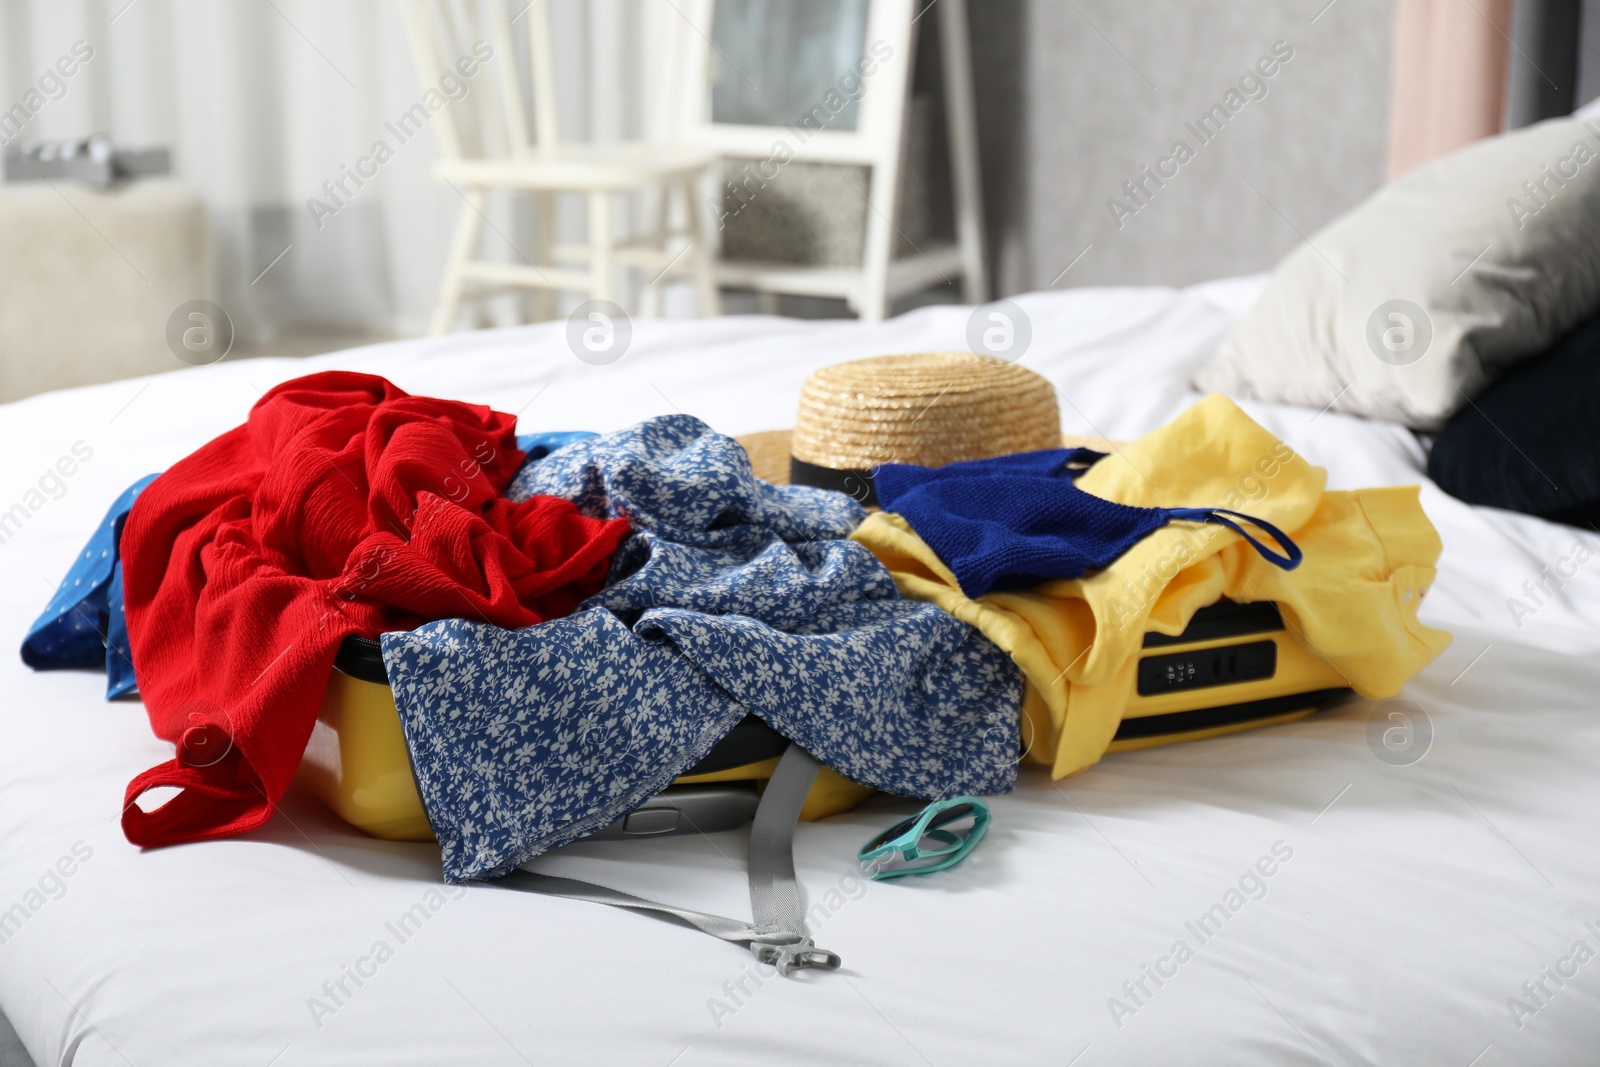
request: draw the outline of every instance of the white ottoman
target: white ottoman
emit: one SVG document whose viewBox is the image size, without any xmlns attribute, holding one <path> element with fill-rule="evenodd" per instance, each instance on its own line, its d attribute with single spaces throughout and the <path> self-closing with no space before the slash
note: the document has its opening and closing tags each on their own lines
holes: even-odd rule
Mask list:
<svg viewBox="0 0 1600 1067">
<path fill-rule="evenodd" d="M 152 178 L 101 192 L 69 181 L 0 183 L 0 402 L 45 391 L 181 368 L 184 364 L 169 349 L 166 338 L 167 319 L 181 303 L 209 297 L 204 206 L 198 194 L 174 181 Z"/>
</svg>

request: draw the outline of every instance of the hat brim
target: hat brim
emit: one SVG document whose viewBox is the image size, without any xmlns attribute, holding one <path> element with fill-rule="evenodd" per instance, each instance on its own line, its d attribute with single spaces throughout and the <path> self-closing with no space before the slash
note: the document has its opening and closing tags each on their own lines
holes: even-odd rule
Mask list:
<svg viewBox="0 0 1600 1067">
<path fill-rule="evenodd" d="M 761 431 L 735 437 L 749 454 L 753 470 L 757 477 L 772 484 L 785 485 L 790 483 L 791 429 Z M 1114 452 L 1120 444 L 1102 438 L 1071 435 L 1062 435 L 1062 447 L 1069 448 L 1085 447 L 1103 452 Z"/>
</svg>

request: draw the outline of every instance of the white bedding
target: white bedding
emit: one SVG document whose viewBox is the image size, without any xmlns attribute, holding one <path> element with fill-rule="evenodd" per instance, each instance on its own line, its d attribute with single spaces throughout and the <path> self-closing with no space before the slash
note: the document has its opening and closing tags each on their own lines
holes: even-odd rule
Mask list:
<svg viewBox="0 0 1600 1067">
<path fill-rule="evenodd" d="M 367 839 L 297 792 L 267 828 L 241 839 L 140 853 L 123 840 L 116 819 L 127 779 L 169 756 L 136 704 L 103 702 L 103 679 L 84 672 L 33 673 L 8 657 L 0 706 L 0 912 L 24 902 L 28 919 L 0 945 L 0 1004 L 38 1064 L 635 1064 L 854 1063 L 873 1064 L 1587 1064 L 1600 1052 L 1600 859 L 1593 833 L 1600 797 L 1600 557 L 1535 606 L 1521 586 L 1596 535 L 1458 503 L 1425 484 L 1424 503 L 1446 547 L 1424 617 L 1456 633 L 1456 643 L 1403 693 L 1432 724 L 1432 749 L 1411 767 L 1385 764 L 1368 744 L 1370 703 L 1233 738 L 1120 755 L 1062 784 L 1030 771 L 1015 794 L 995 800 L 992 837 L 962 867 L 930 879 L 862 886 L 850 877 L 855 846 L 910 805 L 884 800 L 799 833 L 796 863 L 808 896 L 828 913 L 817 939 L 845 957 L 843 972 L 753 984 L 745 951 L 640 915 L 488 888 L 441 892 L 434 849 Z M 12 504 L 81 439 L 94 453 L 0 550 L 0 630 L 15 645 L 116 492 L 239 422 L 265 387 L 331 366 L 383 373 L 408 390 L 483 402 L 520 414 L 522 429 L 612 429 L 677 408 L 731 434 L 791 425 L 800 382 L 815 366 L 864 355 L 963 347 L 966 311 L 932 307 L 881 325 L 754 318 L 636 323 L 632 350 L 612 367 L 589 367 L 567 353 L 560 324 L 385 345 L 301 361 L 247 361 L 44 396 L 0 408 L 0 511 Z M 1017 298 L 1032 320 L 1033 344 L 1023 361 L 1061 388 L 1065 430 L 1127 439 L 1165 422 L 1195 398 L 1185 384 L 1262 282 L 1246 279 L 1189 289 L 1078 290 Z M 743 833 L 572 847 L 535 865 L 723 914 L 744 914 Z M 1421 481 L 1422 451 L 1407 430 L 1327 412 L 1249 404 L 1249 412 L 1346 487 Z M 1272 877 L 1244 880 L 1247 900 L 1204 942 L 1189 928 L 1277 847 Z M 428 918 L 402 942 L 389 925 L 419 902 Z M 371 976 L 328 992 L 357 963 Z M 1193 957 L 1161 962 L 1182 939 Z M 1514 619 L 1509 597 L 1534 609 Z"/>
</svg>

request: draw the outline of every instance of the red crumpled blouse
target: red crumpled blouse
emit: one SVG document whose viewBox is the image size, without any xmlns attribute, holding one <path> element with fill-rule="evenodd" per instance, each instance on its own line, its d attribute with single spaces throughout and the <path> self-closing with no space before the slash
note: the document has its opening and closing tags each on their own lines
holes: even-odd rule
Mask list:
<svg viewBox="0 0 1600 1067">
<path fill-rule="evenodd" d="M 177 745 L 176 757 L 135 777 L 127 789 L 121 825 L 130 842 L 147 847 L 223 837 L 252 829 L 267 821 L 298 767 L 321 704 L 337 649 L 345 636 L 411 628 L 427 621 L 454 616 L 514 629 L 564 615 L 600 588 L 628 523 L 587 518 L 570 502 L 542 495 L 515 504 L 501 495 L 525 457 L 515 446 L 515 417 L 478 405 L 409 395 L 379 376 L 326 371 L 279 384 L 254 405 L 247 423 L 216 438 L 160 476 L 140 495 L 123 530 L 120 547 L 128 628 L 138 683 L 155 734 Z M 149 813 L 134 803 L 147 789 L 177 786 L 182 792 Z"/>
</svg>

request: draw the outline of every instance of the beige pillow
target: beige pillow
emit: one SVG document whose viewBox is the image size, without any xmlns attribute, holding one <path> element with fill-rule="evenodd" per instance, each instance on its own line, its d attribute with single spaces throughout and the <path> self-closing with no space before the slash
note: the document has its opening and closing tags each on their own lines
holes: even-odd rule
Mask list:
<svg viewBox="0 0 1600 1067">
<path fill-rule="evenodd" d="M 1600 126 L 1564 117 L 1482 141 L 1403 176 L 1303 243 L 1280 264 L 1261 298 L 1242 319 L 1195 383 L 1204 390 L 1398 421 L 1424 430 L 1437 427 L 1505 369 L 1544 350 L 1600 309 Z"/>
</svg>

